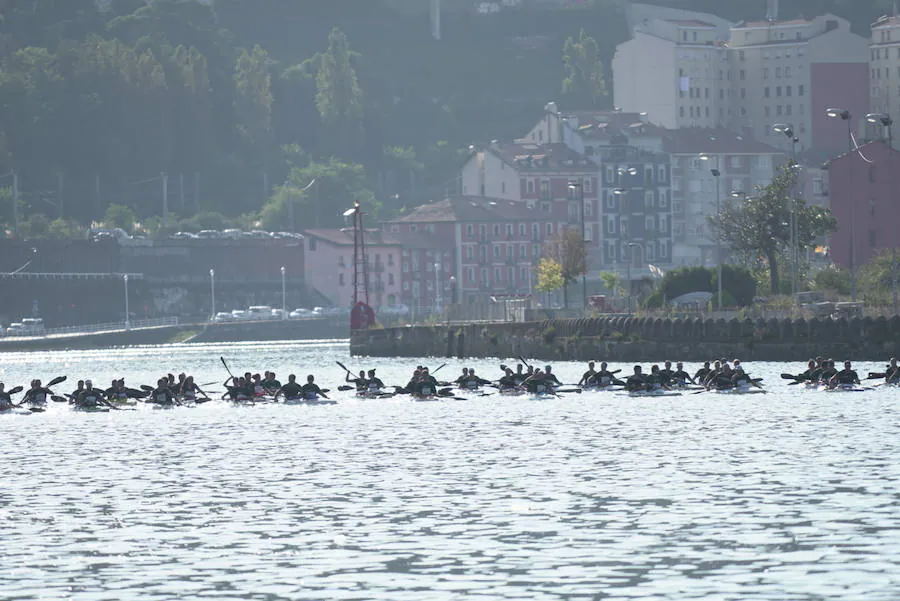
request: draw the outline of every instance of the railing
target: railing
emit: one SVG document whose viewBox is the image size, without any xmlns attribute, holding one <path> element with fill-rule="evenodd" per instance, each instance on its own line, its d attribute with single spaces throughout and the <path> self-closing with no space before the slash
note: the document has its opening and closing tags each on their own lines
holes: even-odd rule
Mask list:
<svg viewBox="0 0 900 601">
<path fill-rule="evenodd" d="M 20 333 L 7 334 L 8 337 L 42 337 L 72 334 L 82 334 L 144 328 L 171 326 L 179 324 L 179 319 L 174 317 L 134 320 L 127 323 L 123 321 L 97 324 L 92 324 L 43 329 L 39 331 L 24 331 Z"/>
</svg>

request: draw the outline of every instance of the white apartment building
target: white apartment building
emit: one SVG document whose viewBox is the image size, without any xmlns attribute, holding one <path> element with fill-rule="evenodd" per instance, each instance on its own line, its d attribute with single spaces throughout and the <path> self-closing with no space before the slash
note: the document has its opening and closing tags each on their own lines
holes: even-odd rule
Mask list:
<svg viewBox="0 0 900 601">
<path fill-rule="evenodd" d="M 900 118 L 900 17 L 894 17 L 884 16 L 872 25 L 872 36 L 870 44 L 870 60 L 871 106 L 872 112 L 889 114 L 894 119 Z"/>
<path fill-rule="evenodd" d="M 755 194 L 758 187 L 770 184 L 776 168 L 787 157 L 777 148 L 745 138 L 726 129 L 710 130 L 698 129 L 674 130 L 666 133 L 664 148 L 671 157 L 671 194 L 673 209 L 673 264 L 680 266 L 716 266 L 715 245 L 707 219 L 729 202 L 738 202 Z"/>
<path fill-rule="evenodd" d="M 625 112 L 647 113 L 653 122 L 670 129 L 685 127 L 720 127 L 725 121 L 730 103 L 728 79 L 728 51 L 720 37 L 716 25 L 700 20 L 654 19 L 635 26 L 633 38 L 618 46 L 612 62 L 614 85 L 614 105 Z"/>
<path fill-rule="evenodd" d="M 863 66 L 867 61 L 868 53 L 867 40 L 851 32 L 849 21 L 827 14 L 810 20 L 742 22 L 732 28 L 729 43 L 729 60 L 735 91 L 734 116 L 732 128 L 756 139 L 790 150 L 790 140 L 771 129 L 774 123 L 786 123 L 791 125 L 802 149 L 834 147 L 833 141 L 841 140 L 838 148 L 846 148 L 846 137 L 841 128 L 824 117 L 825 109 L 832 107 L 846 108 L 859 119 L 867 104 L 868 86 L 863 84 Z"/>
<path fill-rule="evenodd" d="M 868 111 L 868 41 L 850 31 L 849 21 L 827 14 L 811 20 L 742 22 L 730 27 L 728 40 L 717 39 L 717 26 L 704 21 L 655 19 L 635 27 L 633 38 L 618 46 L 612 63 L 615 105 L 624 112 L 647 112 L 650 121 L 671 129 L 690 127 L 726 128 L 783 149 L 790 149 L 790 140 L 772 131 L 774 123 L 790 123 L 800 141 L 800 149 L 836 150 L 846 148 L 846 132 L 824 116 L 825 108 L 837 107 L 849 110 L 856 121 Z"/>
</svg>

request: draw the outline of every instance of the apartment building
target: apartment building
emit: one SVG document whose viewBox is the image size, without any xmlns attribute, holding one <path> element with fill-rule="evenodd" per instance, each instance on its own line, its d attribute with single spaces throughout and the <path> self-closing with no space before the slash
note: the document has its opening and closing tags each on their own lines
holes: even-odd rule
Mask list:
<svg viewBox="0 0 900 601">
<path fill-rule="evenodd" d="M 856 121 L 867 113 L 869 102 L 868 69 L 868 44 L 865 39 L 851 32 L 849 22 L 828 13 L 811 20 L 740 22 L 732 28 L 729 43 L 729 64 L 733 76 L 734 94 L 733 119 L 730 128 L 752 138 L 789 150 L 791 141 L 771 129 L 774 123 L 786 123 L 792 126 L 801 148 L 833 152 L 847 147 L 846 130 L 836 126 L 825 114 L 828 108 L 836 107 L 848 110 Z"/>
<path fill-rule="evenodd" d="M 471 304 L 489 301 L 492 296 L 531 295 L 535 286 L 534 269 L 541 256 L 546 242 L 555 238 L 566 225 L 566 207 L 560 203 L 530 203 L 507 199 L 472 196 L 459 196 L 416 207 L 408 214 L 383 224 L 386 236 L 403 241 L 412 235 L 427 236 L 436 245 L 425 249 L 425 260 L 413 258 L 414 248 L 404 248 L 403 267 L 404 295 L 409 291 L 410 306 L 421 306 L 436 298 L 431 289 L 438 291 L 444 303 L 454 294 L 458 302 Z M 420 282 L 417 296 L 414 289 L 416 281 Z"/>
<path fill-rule="evenodd" d="M 869 41 L 852 33 L 848 21 L 829 14 L 812 19 L 778 21 L 774 10 L 766 21 L 741 21 L 730 28 L 727 40 L 721 40 L 714 24 L 700 20 L 655 19 L 635 27 L 633 38 L 618 46 L 612 63 L 616 106 L 624 112 L 646 112 L 650 121 L 670 129 L 690 127 L 727 128 L 751 138 L 789 150 L 791 141 L 771 130 L 774 123 L 791 124 L 802 148 L 832 152 L 846 148 L 846 135 L 824 113 L 829 107 L 848 109 L 855 123 L 869 111 Z"/>
<path fill-rule="evenodd" d="M 715 254 L 716 243 L 711 234 L 707 219 L 728 202 L 738 202 L 743 198 L 754 195 L 757 187 L 768 185 L 771 181 L 776 167 L 788 157 L 779 149 L 743 137 L 725 129 L 684 129 L 667 132 L 664 145 L 666 152 L 671 156 L 673 229 L 674 244 L 673 263 L 677 265 L 716 265 L 719 261 Z"/>
<path fill-rule="evenodd" d="M 872 112 L 887 114 L 895 118 L 900 117 L 900 17 L 892 16 L 886 16 L 881 18 L 872 25 L 872 36 L 870 44 L 870 61 L 871 106 Z"/>
<path fill-rule="evenodd" d="M 649 114 L 655 123 L 670 129 L 685 127 L 716 127 L 725 123 L 730 102 L 731 87 L 728 80 L 728 52 L 715 24 L 702 20 L 652 19 L 635 26 L 633 38 L 619 45 L 612 61 L 614 85 L 614 105 L 627 112 Z"/>
</svg>

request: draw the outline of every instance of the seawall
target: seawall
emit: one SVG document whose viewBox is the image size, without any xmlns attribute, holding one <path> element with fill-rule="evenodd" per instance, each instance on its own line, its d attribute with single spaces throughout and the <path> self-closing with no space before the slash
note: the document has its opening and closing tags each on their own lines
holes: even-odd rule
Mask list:
<svg viewBox="0 0 900 601">
<path fill-rule="evenodd" d="M 206 343 L 256 341 L 297 340 L 346 338 L 348 334 L 347 322 L 343 319 L 337 320 L 308 320 L 263 321 L 213 324 L 189 324 L 89 333 L 42 337 L 11 337 L 0 340 L 0 352 L 109 348 L 127 346 L 150 345 L 181 342 L 194 343 Z"/>
<path fill-rule="evenodd" d="M 411 357 L 524 357 L 550 361 L 567 360 L 601 360 L 631 362 L 671 360 L 700 361 L 721 357 L 739 357 L 745 360 L 783 361 L 802 361 L 820 355 L 840 360 L 882 360 L 900 353 L 900 317 L 889 318 L 746 320 L 672 319 L 624 317 L 551 320 L 538 322 L 401 327 L 351 332 L 351 353 L 357 355 Z"/>
</svg>

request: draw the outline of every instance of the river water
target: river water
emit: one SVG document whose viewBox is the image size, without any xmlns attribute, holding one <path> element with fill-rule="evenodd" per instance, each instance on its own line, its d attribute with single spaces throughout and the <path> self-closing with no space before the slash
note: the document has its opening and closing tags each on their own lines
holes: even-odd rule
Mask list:
<svg viewBox="0 0 900 601">
<path fill-rule="evenodd" d="M 900 598 L 900 433 L 898 389 L 831 395 L 789 388 L 777 375 L 803 366 L 761 363 L 747 366 L 754 376 L 765 376 L 770 393 L 744 396 L 706 394 L 636 399 L 611 393 L 572 395 L 546 401 L 490 396 L 431 404 L 405 400 L 359 401 L 339 392 L 339 405 L 319 407 L 269 405 L 241 408 L 215 402 L 191 409 L 80 414 L 56 405 L 44 414 L 0 418 L 3 459 L 0 481 L 0 599 L 165 600 L 180 598 L 287 600 L 621 599 L 794 600 L 864 599 L 893 601 Z M 218 356 L 225 355 L 234 371 L 274 369 L 279 375 L 316 373 L 318 381 L 335 389 L 343 375 L 335 360 L 357 369 L 364 362 L 349 358 L 347 341 L 149 347 L 117 350 L 6 354 L 0 356 L 0 378 L 9 386 L 68 373 L 64 391 L 80 376 L 104 383 L 123 374 L 131 385 L 154 382 L 159 373 L 189 371 L 202 383 L 226 377 Z M 385 382 L 403 384 L 415 362 L 396 359 L 365 360 Z M 564 381 L 576 381 L 583 366 L 564 362 L 554 366 Z M 497 378 L 497 360 L 467 361 L 483 376 Z M 454 378 L 463 364 L 452 359 L 440 375 Z M 859 364 L 862 375 L 880 365 Z M 434 368 L 444 360 L 421 360 Z"/>
</svg>

